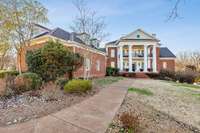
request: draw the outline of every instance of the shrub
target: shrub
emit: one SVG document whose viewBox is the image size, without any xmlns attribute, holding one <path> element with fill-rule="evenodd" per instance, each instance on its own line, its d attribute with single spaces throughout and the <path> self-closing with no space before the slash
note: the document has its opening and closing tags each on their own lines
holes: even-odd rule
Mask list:
<svg viewBox="0 0 200 133">
<path fill-rule="evenodd" d="M 57 85 L 52 82 L 47 82 L 49 83 L 45 83 L 41 88 L 43 89 L 40 91 L 40 96 L 43 97 L 44 100 L 47 101 L 56 101 L 60 99 L 61 97 L 62 99 L 63 93 L 59 88 Z"/>
<path fill-rule="evenodd" d="M 15 91 L 19 93 L 31 90 L 35 90 L 39 89 L 42 83 L 42 81 L 41 76 L 40 78 L 37 74 L 33 73 L 24 73 L 20 75 L 18 75 L 15 79 L 15 84 L 14 82 L 15 86 Z"/>
<path fill-rule="evenodd" d="M 83 57 L 76 53 L 77 54 L 75 54 L 69 50 L 62 44 L 58 42 L 47 42 L 47 44 L 42 48 L 35 51 L 28 51 L 26 57 L 26 61 L 28 65 L 28 70 L 31 72 L 36 73 L 41 76 L 43 80 L 48 81 L 53 81 L 57 79 L 55 78 L 62 76 L 67 73 L 68 73 L 70 79 L 71 78 L 73 77 L 73 71 L 74 71 L 80 67 L 83 63 Z"/>
<path fill-rule="evenodd" d="M 82 80 L 78 79 L 80 80 L 72 80 L 67 83 L 64 87 L 65 92 L 74 93 L 78 93 L 87 92 L 87 91 L 92 89 L 92 82 L 89 80 Z"/>
<path fill-rule="evenodd" d="M 55 82 L 55 84 L 62 88 L 63 89 L 65 85 L 68 81 L 66 78 L 62 77 L 63 78 L 57 78 Z"/>
<path fill-rule="evenodd" d="M 175 79 L 182 83 L 191 83 L 189 84 L 194 83 L 195 79 L 197 76 L 195 73 L 186 71 L 178 71 L 180 72 L 176 72 L 176 74 Z"/>
<path fill-rule="evenodd" d="M 126 112 L 122 113 L 122 114 L 119 119 L 120 119 L 120 121 L 125 129 L 127 133 L 128 132 L 132 132 L 137 133 L 139 130 L 139 125 L 140 123 L 139 116 L 134 113 L 136 112 Z"/>
<path fill-rule="evenodd" d="M 159 73 L 146 73 L 146 75 L 150 78 L 155 79 L 159 79 Z"/>
<path fill-rule="evenodd" d="M 106 75 L 109 76 L 117 76 L 119 72 L 119 69 L 117 68 L 107 67 L 106 70 Z"/>
<path fill-rule="evenodd" d="M 200 83 L 200 76 L 199 76 L 195 78 L 195 83 Z"/>
<path fill-rule="evenodd" d="M 0 71 L 0 78 L 4 78 L 8 76 L 17 76 L 19 73 L 17 71 L 13 70 L 2 70 L 4 71 Z"/>
<path fill-rule="evenodd" d="M 159 73 L 159 77 L 160 79 L 173 80 L 175 79 L 175 71 L 165 69 L 161 69 Z"/>
</svg>

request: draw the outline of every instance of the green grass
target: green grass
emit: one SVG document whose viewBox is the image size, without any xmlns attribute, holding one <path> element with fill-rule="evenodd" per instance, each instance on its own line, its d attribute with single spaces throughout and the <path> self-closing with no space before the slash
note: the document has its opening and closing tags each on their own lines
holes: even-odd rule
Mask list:
<svg viewBox="0 0 200 133">
<path fill-rule="evenodd" d="M 198 94 L 194 94 L 192 95 L 200 100 L 200 93 Z"/>
<path fill-rule="evenodd" d="M 163 81 L 171 84 L 174 86 L 187 88 L 192 89 L 200 89 L 200 86 L 195 85 L 186 83 L 179 83 L 171 81 Z"/>
<path fill-rule="evenodd" d="M 117 82 L 120 80 L 123 80 L 125 78 L 121 77 L 104 77 L 106 78 L 99 79 L 95 79 L 95 84 L 100 86 L 107 85 Z"/>
<path fill-rule="evenodd" d="M 133 92 L 143 95 L 152 96 L 153 94 L 150 90 L 144 89 L 134 88 L 130 88 L 129 87 L 128 92 Z"/>
<path fill-rule="evenodd" d="M 183 87 L 195 89 L 200 89 L 200 86 L 195 85 L 191 84 L 183 83 L 174 83 L 174 86 L 181 87 Z"/>
</svg>

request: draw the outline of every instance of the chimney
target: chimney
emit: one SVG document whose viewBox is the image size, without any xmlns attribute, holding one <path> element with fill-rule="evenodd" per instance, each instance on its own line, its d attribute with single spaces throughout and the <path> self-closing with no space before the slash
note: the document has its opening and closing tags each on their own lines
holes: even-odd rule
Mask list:
<svg viewBox="0 0 200 133">
<path fill-rule="evenodd" d="M 85 33 L 80 33 L 77 35 L 85 44 L 90 45 L 90 35 L 84 32 Z"/>
<path fill-rule="evenodd" d="M 70 35 L 70 41 L 74 41 L 76 33 L 74 32 L 73 31 Z"/>
<path fill-rule="evenodd" d="M 99 48 L 100 44 L 100 41 L 97 39 L 95 38 L 90 40 L 91 45 L 96 46 L 94 47 Z"/>
<path fill-rule="evenodd" d="M 156 37 L 156 34 L 154 33 L 151 35 L 154 37 Z"/>
</svg>

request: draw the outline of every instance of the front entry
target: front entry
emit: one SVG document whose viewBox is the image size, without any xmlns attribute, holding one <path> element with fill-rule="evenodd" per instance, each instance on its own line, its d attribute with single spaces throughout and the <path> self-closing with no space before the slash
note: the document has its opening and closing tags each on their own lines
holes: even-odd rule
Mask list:
<svg viewBox="0 0 200 133">
<path fill-rule="evenodd" d="M 136 65 L 134 64 L 132 64 L 132 70 L 134 73 L 136 69 Z"/>
</svg>

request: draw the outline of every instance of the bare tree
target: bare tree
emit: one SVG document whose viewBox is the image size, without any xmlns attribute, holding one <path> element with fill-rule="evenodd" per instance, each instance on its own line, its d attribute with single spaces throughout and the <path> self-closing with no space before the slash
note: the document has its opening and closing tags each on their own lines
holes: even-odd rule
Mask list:
<svg viewBox="0 0 200 133">
<path fill-rule="evenodd" d="M 105 25 L 105 18 L 101 16 L 98 16 L 97 12 L 92 10 L 91 9 L 87 7 L 87 2 L 84 0 L 74 0 L 73 3 L 78 12 L 78 14 L 73 21 L 73 23 L 70 27 L 72 30 L 73 31 L 77 33 L 85 33 L 89 34 L 91 40 L 92 39 L 99 39 L 97 40 L 101 41 L 107 37 L 108 35 L 109 34 L 105 32 L 106 23 Z"/>
<path fill-rule="evenodd" d="M 91 9 L 87 7 L 87 2 L 84 0 L 74 0 L 73 3 L 78 12 L 78 14 L 75 18 L 72 25 L 70 27 L 72 30 L 73 31 L 77 33 L 85 33 L 89 35 L 89 38 L 90 40 L 95 39 L 99 40 L 100 42 L 108 36 L 108 33 L 105 32 L 105 28 L 106 26 L 105 22 L 105 18 L 101 16 L 98 16 L 97 12 L 92 10 Z M 93 58 L 90 51 L 88 47 L 86 47 L 86 49 L 84 53 L 83 52 L 84 62 L 84 66 L 83 64 L 84 70 L 84 79 L 88 79 L 90 76 L 90 74 L 91 68 L 90 66 L 88 71 L 88 66 L 87 66 L 89 63 L 91 67 L 94 62 L 92 62 Z"/>
<path fill-rule="evenodd" d="M 16 50 L 19 57 L 18 65 L 18 69 L 21 74 L 21 56 L 23 48 L 24 48 L 30 44 L 30 42 L 37 30 L 34 24 L 37 23 L 44 23 L 48 22 L 47 13 L 47 9 L 42 6 L 38 1 L 34 0 L 1 0 L 0 3 L 0 22 L 1 26 L 0 28 L 9 31 L 9 38 L 8 38 L 10 43 Z"/>
<path fill-rule="evenodd" d="M 178 70 L 182 70 L 186 69 L 187 66 L 193 66 L 197 69 L 196 70 L 200 72 L 200 51 L 194 51 L 190 52 L 184 51 L 186 52 L 182 52 L 178 53 L 176 61 L 176 69 Z"/>
<path fill-rule="evenodd" d="M 180 17 L 179 13 L 179 9 L 182 2 L 185 2 L 185 0 L 172 0 L 172 2 L 176 2 L 175 3 L 171 11 L 170 12 L 169 17 L 168 15 L 167 21 L 171 20 L 175 20 L 175 19 Z"/>
</svg>

